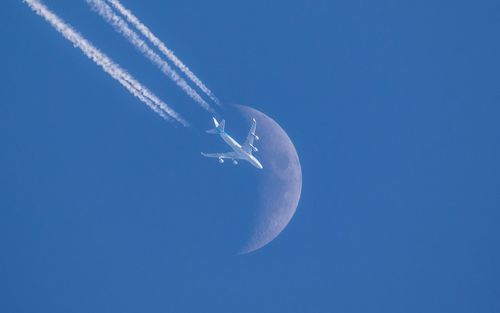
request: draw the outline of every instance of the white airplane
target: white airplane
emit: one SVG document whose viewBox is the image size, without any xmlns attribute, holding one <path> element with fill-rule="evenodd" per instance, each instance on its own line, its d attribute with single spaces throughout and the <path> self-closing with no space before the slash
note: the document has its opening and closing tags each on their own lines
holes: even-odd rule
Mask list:
<svg viewBox="0 0 500 313">
<path fill-rule="evenodd" d="M 238 160 L 246 160 L 254 166 L 259 169 L 263 169 L 262 164 L 252 154 L 252 152 L 256 152 L 259 150 L 253 145 L 254 139 L 259 141 L 259 137 L 255 134 L 256 126 L 256 121 L 254 118 L 252 125 L 244 143 L 241 145 L 236 141 L 228 134 L 224 130 L 225 124 L 225 120 L 223 120 L 219 123 L 214 117 L 213 120 L 216 128 L 205 131 L 210 134 L 219 134 L 222 138 L 234 151 L 223 153 L 201 153 L 203 156 L 208 157 L 218 158 L 220 163 L 224 163 L 224 159 L 232 159 L 233 164 L 238 164 Z"/>
</svg>

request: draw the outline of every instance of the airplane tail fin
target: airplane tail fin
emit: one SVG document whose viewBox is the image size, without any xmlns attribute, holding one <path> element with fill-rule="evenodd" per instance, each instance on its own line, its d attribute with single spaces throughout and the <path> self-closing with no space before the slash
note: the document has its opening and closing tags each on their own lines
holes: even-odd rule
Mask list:
<svg viewBox="0 0 500 313">
<path fill-rule="evenodd" d="M 214 117 L 213 119 L 213 123 L 214 121 L 215 128 L 207 130 L 206 133 L 213 134 L 218 134 L 224 132 L 225 122 L 225 120 L 223 120 L 219 123 Z"/>
</svg>

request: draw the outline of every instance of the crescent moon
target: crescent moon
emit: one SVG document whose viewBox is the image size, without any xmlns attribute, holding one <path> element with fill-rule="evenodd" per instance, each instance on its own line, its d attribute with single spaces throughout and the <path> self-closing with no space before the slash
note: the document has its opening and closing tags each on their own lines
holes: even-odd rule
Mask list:
<svg viewBox="0 0 500 313">
<path fill-rule="evenodd" d="M 260 140 L 255 143 L 260 149 L 255 155 L 261 162 L 264 167 L 259 185 L 257 208 L 255 212 L 255 219 L 249 235 L 239 254 L 245 254 L 256 250 L 268 244 L 282 232 L 295 214 L 300 198 L 302 186 L 302 172 L 298 154 L 290 138 L 280 125 L 263 113 L 248 106 L 236 105 L 236 109 L 250 125 L 252 117 L 257 120 L 257 132 Z"/>
</svg>

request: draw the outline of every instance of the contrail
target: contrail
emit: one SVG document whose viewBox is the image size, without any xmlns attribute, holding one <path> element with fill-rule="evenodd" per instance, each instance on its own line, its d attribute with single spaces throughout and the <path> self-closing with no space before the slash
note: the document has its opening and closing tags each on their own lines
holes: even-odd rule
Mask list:
<svg viewBox="0 0 500 313">
<path fill-rule="evenodd" d="M 175 56 L 174 52 L 166 47 L 166 46 L 159 38 L 155 36 L 153 32 L 146 26 L 129 10 L 123 6 L 119 0 L 107 0 L 110 4 L 124 16 L 126 17 L 127 21 L 133 25 L 155 46 L 172 62 L 201 90 L 213 101 L 218 105 L 221 106 L 221 103 L 209 88 L 205 86 L 201 80 L 178 58 Z"/>
<path fill-rule="evenodd" d="M 174 120 L 185 126 L 189 126 L 189 123 L 162 101 L 144 86 L 136 80 L 122 68 L 111 60 L 108 56 L 103 53 L 90 42 L 74 29 L 66 23 L 44 5 L 37 0 L 24 0 L 35 13 L 42 17 L 48 22 L 65 38 L 73 44 L 73 46 L 79 48 L 87 57 L 93 61 L 128 90 L 132 94 L 138 98 L 166 120 Z"/>
<path fill-rule="evenodd" d="M 109 23 L 113 25 L 115 29 L 119 32 L 145 56 L 153 63 L 167 76 L 179 86 L 189 96 L 209 112 L 216 115 L 215 111 L 210 106 L 192 87 L 187 84 L 187 83 L 165 60 L 150 48 L 146 42 L 140 38 L 139 34 L 137 33 L 129 27 L 127 22 L 121 17 L 113 12 L 112 8 L 103 1 L 101 0 L 87 0 L 87 3 L 92 6 L 99 15 Z"/>
</svg>

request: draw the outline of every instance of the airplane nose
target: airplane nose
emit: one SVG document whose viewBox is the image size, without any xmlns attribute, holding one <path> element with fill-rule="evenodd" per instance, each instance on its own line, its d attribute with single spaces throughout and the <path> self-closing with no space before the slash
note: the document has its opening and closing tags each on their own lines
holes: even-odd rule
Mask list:
<svg viewBox="0 0 500 313">
<path fill-rule="evenodd" d="M 255 167 L 259 169 L 263 169 L 263 167 L 261 163 L 253 156 L 251 156 L 251 164 L 255 166 Z"/>
</svg>

